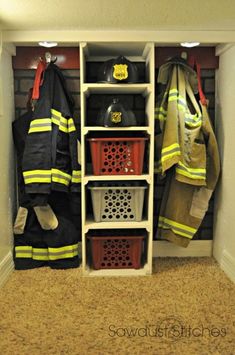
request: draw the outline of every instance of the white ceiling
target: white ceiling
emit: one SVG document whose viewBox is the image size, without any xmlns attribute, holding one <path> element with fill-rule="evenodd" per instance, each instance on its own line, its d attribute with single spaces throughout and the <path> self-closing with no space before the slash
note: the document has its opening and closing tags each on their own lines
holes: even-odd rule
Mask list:
<svg viewBox="0 0 235 355">
<path fill-rule="evenodd" d="M 7 30 L 118 30 L 235 30 L 235 0 L 117 0 L 113 1 L 111 0 L 0 0 L 0 24 L 2 29 Z"/>
</svg>

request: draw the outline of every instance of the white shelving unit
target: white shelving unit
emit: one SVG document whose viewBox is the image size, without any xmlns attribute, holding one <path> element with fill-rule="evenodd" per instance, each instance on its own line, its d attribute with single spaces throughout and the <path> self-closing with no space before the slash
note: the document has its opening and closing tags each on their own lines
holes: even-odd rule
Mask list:
<svg viewBox="0 0 235 355">
<path fill-rule="evenodd" d="M 154 79 L 155 75 L 154 58 L 154 43 L 146 43 L 142 42 L 134 43 L 101 42 L 99 43 L 80 43 L 80 69 L 81 103 L 81 174 L 82 182 L 81 186 L 82 198 L 82 260 L 83 274 L 89 276 L 117 276 L 140 275 L 150 275 L 152 271 L 153 237 L 153 198 L 154 176 Z M 86 151 L 87 147 L 86 138 L 88 133 L 95 132 L 108 132 L 106 131 L 135 132 L 143 132 L 149 136 L 148 147 L 148 171 L 141 175 L 109 175 L 95 176 L 90 174 L 86 174 Z M 92 216 L 87 216 L 87 183 L 94 181 L 116 181 L 114 180 L 129 181 L 145 181 L 148 185 L 148 189 L 145 216 L 140 222 L 133 221 L 115 222 L 95 222 Z M 92 230 L 97 229 L 140 229 L 146 230 L 147 240 L 146 247 L 147 247 L 144 265 L 139 269 L 107 269 L 93 270 L 87 260 L 87 233 Z M 109 128 L 97 126 L 89 126 L 87 123 L 87 100 L 91 94 L 141 94 L 145 99 L 145 111 L 146 121 L 144 126 L 122 127 Z M 86 68 L 87 62 L 103 62 L 109 59 L 119 56 L 120 54 L 132 61 L 145 63 L 145 77 L 146 83 L 128 84 L 111 84 L 87 83 Z"/>
</svg>

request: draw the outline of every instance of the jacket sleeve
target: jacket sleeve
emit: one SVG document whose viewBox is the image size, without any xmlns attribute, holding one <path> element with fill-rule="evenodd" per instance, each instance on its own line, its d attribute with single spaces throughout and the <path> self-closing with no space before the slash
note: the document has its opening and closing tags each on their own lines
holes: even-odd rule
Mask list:
<svg viewBox="0 0 235 355">
<path fill-rule="evenodd" d="M 206 185 L 195 189 L 192 199 L 192 202 L 190 211 L 190 215 L 199 219 L 202 220 L 208 208 L 209 201 L 214 190 L 219 177 L 220 171 L 220 163 L 219 152 L 217 143 L 216 139 L 210 120 L 207 110 L 206 106 L 202 105 L 203 121 L 202 130 L 205 140 L 207 156 L 206 159 Z"/>
<path fill-rule="evenodd" d="M 218 147 L 216 139 L 210 120 L 207 110 L 206 106 L 202 105 L 201 104 L 203 115 L 203 124 L 202 128 L 205 139 L 206 144 L 207 156 L 206 179 L 207 188 L 211 190 L 214 190 L 219 177 L 220 171 L 220 160 Z"/>
<path fill-rule="evenodd" d="M 57 67 L 57 83 L 55 90 L 53 105 L 53 112 L 56 116 L 59 121 L 59 127 L 56 145 L 56 154 L 53 160 L 53 165 L 57 168 L 57 173 L 61 175 L 61 181 L 62 185 L 66 183 L 67 177 L 69 180 L 69 184 L 67 184 L 68 189 L 72 191 L 80 191 L 80 186 L 81 170 L 80 166 L 78 162 L 78 148 L 77 150 L 78 135 L 72 115 L 73 111 L 73 101 L 66 87 L 66 84 L 63 76 Z M 58 182 L 57 184 L 57 189 L 59 189 Z"/>
<path fill-rule="evenodd" d="M 40 89 L 40 97 L 35 106 L 35 107 L 27 134 L 22 162 L 22 169 L 26 193 L 33 194 L 49 194 L 51 189 L 51 144 L 52 132 L 51 109 L 51 101 L 52 97 L 51 86 L 54 80 L 54 73 L 50 71 L 45 72 L 44 82 Z"/>
</svg>

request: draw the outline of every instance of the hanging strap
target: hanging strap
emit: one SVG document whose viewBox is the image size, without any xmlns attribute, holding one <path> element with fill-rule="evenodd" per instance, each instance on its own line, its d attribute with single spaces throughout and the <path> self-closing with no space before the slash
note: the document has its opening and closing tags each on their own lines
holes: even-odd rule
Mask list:
<svg viewBox="0 0 235 355">
<path fill-rule="evenodd" d="M 33 89 L 32 96 L 32 100 L 38 100 L 39 98 L 39 89 L 42 84 L 42 73 L 45 71 L 46 67 L 46 63 L 44 61 L 40 60 L 37 67 L 35 76 Z"/>
<path fill-rule="evenodd" d="M 201 82 L 201 69 L 200 65 L 196 60 L 194 56 L 189 56 L 188 63 L 192 68 L 196 67 L 197 76 L 198 82 L 198 88 L 200 100 L 202 104 L 202 105 L 207 106 L 208 102 L 203 92 Z"/>
</svg>

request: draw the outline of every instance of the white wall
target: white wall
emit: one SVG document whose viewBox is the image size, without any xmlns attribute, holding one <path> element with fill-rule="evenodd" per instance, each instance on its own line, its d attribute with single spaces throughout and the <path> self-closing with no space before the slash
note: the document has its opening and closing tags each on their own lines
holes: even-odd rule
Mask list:
<svg viewBox="0 0 235 355">
<path fill-rule="evenodd" d="M 15 204 L 15 168 L 12 138 L 12 131 L 11 124 L 14 117 L 14 106 L 13 83 L 12 56 L 14 49 L 11 45 L 2 47 L 0 43 L 0 284 L 4 282 L 13 266 L 12 259 L 12 228 L 13 212 Z"/>
<path fill-rule="evenodd" d="M 232 46 L 228 45 L 221 51 L 220 58 L 219 69 L 217 73 L 216 116 L 217 127 L 216 128 L 221 157 L 221 164 L 222 172 L 221 177 L 217 191 L 215 209 L 214 244 L 214 255 L 223 269 L 231 279 L 235 280 L 235 45 Z"/>
</svg>

